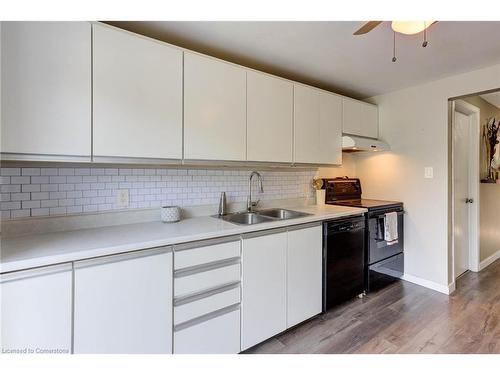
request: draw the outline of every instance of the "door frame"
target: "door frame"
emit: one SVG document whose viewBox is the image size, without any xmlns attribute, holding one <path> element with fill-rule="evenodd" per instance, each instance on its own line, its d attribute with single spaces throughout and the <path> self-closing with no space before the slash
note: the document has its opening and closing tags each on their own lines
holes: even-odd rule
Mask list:
<svg viewBox="0 0 500 375">
<path fill-rule="evenodd" d="M 479 272 L 480 256 L 479 236 L 480 204 L 480 173 L 479 169 L 480 155 L 480 110 L 479 108 L 460 99 L 452 101 L 451 119 L 452 123 L 451 132 L 453 133 L 455 126 L 454 115 L 455 111 L 465 114 L 471 118 L 472 126 L 470 127 L 469 150 L 469 198 L 473 199 L 474 203 L 469 206 L 469 264 L 468 269 L 474 272 Z M 451 177 L 452 197 L 451 201 L 452 209 L 451 222 L 453 231 L 455 220 L 455 205 L 454 201 L 455 193 L 455 189 L 453 177 L 454 170 L 455 152 L 453 138 L 451 136 Z M 451 271 L 453 276 L 452 280 L 455 282 L 457 275 L 455 275 L 455 238 L 452 233 L 452 262 Z"/>
</svg>

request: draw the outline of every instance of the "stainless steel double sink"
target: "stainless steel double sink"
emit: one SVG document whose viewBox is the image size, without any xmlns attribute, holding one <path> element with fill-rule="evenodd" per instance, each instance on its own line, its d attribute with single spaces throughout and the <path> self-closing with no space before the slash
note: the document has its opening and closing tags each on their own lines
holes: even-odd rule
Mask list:
<svg viewBox="0 0 500 375">
<path fill-rule="evenodd" d="M 272 208 L 270 209 L 264 209 L 256 211 L 248 212 L 248 211 L 229 214 L 222 216 L 216 216 L 220 219 L 226 221 L 239 225 L 250 225 L 274 221 L 279 220 L 285 220 L 298 218 L 311 215 L 312 214 L 307 213 L 284 209 L 278 208 Z"/>
</svg>

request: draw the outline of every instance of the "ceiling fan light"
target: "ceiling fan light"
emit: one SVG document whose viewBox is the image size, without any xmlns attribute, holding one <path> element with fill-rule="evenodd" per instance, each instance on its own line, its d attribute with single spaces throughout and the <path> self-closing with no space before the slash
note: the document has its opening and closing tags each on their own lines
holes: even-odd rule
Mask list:
<svg viewBox="0 0 500 375">
<path fill-rule="evenodd" d="M 434 21 L 392 21 L 391 26 L 394 31 L 400 33 L 410 35 L 416 34 L 421 32 L 430 26 Z"/>
</svg>

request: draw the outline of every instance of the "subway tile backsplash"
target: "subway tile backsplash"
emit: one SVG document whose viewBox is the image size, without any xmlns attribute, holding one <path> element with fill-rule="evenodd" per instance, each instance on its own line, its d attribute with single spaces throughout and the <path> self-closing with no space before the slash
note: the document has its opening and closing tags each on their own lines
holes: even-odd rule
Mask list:
<svg viewBox="0 0 500 375">
<path fill-rule="evenodd" d="M 28 168 L 0 168 L 0 207 L 2 219 L 14 219 L 35 216 L 68 215 L 124 209 L 138 209 L 159 207 L 165 205 L 192 206 L 218 203 L 220 192 L 226 191 L 228 202 L 244 202 L 247 196 L 249 170 L 141 168 Z M 256 187 L 253 192 L 256 199 L 266 200 L 300 198 L 314 196 L 311 183 L 316 171 L 312 170 L 301 171 L 262 171 L 264 182 L 264 193 L 260 195 Z M 117 199 L 118 190 L 128 189 L 129 197 L 129 204 L 124 206 Z"/>
</svg>

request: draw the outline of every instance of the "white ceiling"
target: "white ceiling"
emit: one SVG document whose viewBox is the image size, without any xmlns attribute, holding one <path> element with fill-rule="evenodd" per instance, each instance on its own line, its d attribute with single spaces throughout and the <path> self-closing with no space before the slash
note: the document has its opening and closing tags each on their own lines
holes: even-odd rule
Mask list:
<svg viewBox="0 0 500 375">
<path fill-rule="evenodd" d="M 363 22 L 338 21 L 320 22 L 185 22 L 178 21 L 128 22 L 108 22 L 117 26 L 223 59 L 355 97 L 364 98 L 487 66 L 500 63 L 500 22 L 439 22 L 431 27 L 428 34 L 429 44 L 427 48 L 421 48 L 422 36 L 397 36 L 397 63 L 391 63 L 393 37 L 389 22 L 385 22 L 368 34 L 361 36 L 351 35 Z"/>
<path fill-rule="evenodd" d="M 500 109 L 500 91 L 499 91 L 491 93 L 480 95 L 483 99 L 487 101 L 491 104 L 495 106 Z"/>
</svg>

